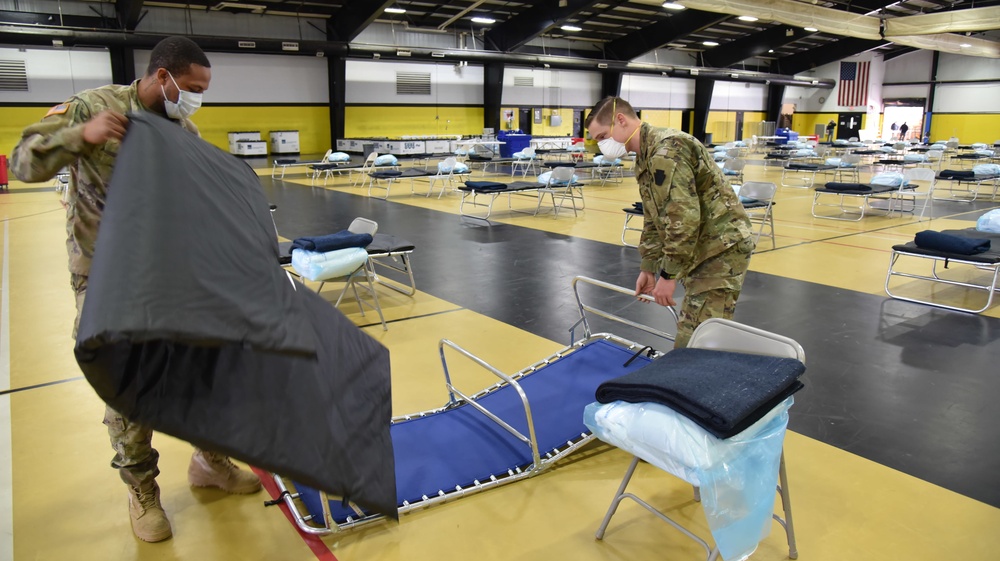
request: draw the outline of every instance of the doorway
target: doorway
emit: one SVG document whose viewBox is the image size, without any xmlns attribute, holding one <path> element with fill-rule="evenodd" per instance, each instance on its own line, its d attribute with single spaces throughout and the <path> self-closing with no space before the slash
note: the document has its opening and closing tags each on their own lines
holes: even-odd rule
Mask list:
<svg viewBox="0 0 1000 561">
<path fill-rule="evenodd" d="M 735 116 L 735 141 L 743 141 L 744 116 L 744 111 L 736 111 Z"/>
<path fill-rule="evenodd" d="M 583 110 L 578 109 L 573 111 L 573 137 L 578 138 L 583 138 Z"/>
<path fill-rule="evenodd" d="M 863 113 L 838 113 L 838 124 L 836 132 L 836 138 L 841 139 L 848 140 L 852 138 L 860 138 L 860 132 Z"/>
<path fill-rule="evenodd" d="M 530 108 L 521 108 L 519 111 L 519 123 L 521 131 L 525 134 L 531 134 L 533 119 L 533 110 Z"/>
<path fill-rule="evenodd" d="M 886 141 L 913 139 L 920 139 L 922 135 L 924 112 L 923 106 L 911 106 L 891 105 L 892 101 L 886 99 L 881 137 Z M 901 138 L 900 127 L 905 123 L 907 127 L 905 138 Z M 894 130 L 891 125 L 897 125 Z"/>
</svg>

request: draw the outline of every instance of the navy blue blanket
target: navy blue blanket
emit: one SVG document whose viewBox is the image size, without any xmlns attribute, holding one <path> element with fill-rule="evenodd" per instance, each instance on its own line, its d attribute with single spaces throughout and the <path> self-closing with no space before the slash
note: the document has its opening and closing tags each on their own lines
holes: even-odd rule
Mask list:
<svg viewBox="0 0 1000 561">
<path fill-rule="evenodd" d="M 971 170 L 953 170 L 948 169 L 940 171 L 939 177 L 945 179 L 971 179 L 975 178 L 975 173 Z"/>
<path fill-rule="evenodd" d="M 292 242 L 291 249 L 302 249 L 322 253 L 348 248 L 357 247 L 366 247 L 373 242 L 373 236 L 369 234 L 354 234 L 347 230 L 343 230 L 334 234 L 319 236 L 297 238 Z"/>
<path fill-rule="evenodd" d="M 920 248 L 963 255 L 973 255 L 985 252 L 990 249 L 991 243 L 989 239 L 971 238 L 947 234 L 940 232 L 927 230 L 919 232 L 915 235 L 914 243 Z"/>
<path fill-rule="evenodd" d="M 469 189 L 476 190 L 481 190 L 492 191 L 503 190 L 507 188 L 507 185 L 503 183 L 488 181 L 466 181 L 465 184 Z"/>
<path fill-rule="evenodd" d="M 865 192 L 873 190 L 871 186 L 866 184 L 855 183 L 829 182 L 825 184 L 825 189 L 836 191 L 861 191 Z"/>
<path fill-rule="evenodd" d="M 602 403 L 624 401 L 633 403 L 652 402 L 663 404 L 687 417 L 719 438 L 728 438 L 744 430 L 762 417 L 787 397 L 804 386 L 797 379 L 805 370 L 804 363 L 794 359 L 702 349 L 682 348 L 670 352 L 640 369 L 601 384 L 596 391 L 596 399 Z"/>
</svg>

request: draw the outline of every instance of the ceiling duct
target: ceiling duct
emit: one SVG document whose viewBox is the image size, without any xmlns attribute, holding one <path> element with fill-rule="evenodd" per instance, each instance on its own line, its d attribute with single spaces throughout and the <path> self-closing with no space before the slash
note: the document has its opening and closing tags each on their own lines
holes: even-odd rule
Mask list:
<svg viewBox="0 0 1000 561">
<path fill-rule="evenodd" d="M 924 14 L 886 19 L 885 24 L 885 33 L 887 37 L 900 36 L 930 35 L 946 33 L 987 31 L 996 29 L 1000 20 L 1000 6 L 973 8 L 937 13 Z"/>
<path fill-rule="evenodd" d="M 263 14 L 267 8 L 265 5 L 253 4 L 249 4 L 238 2 L 220 2 L 208 8 L 211 11 L 223 11 L 235 13 L 242 13 Z"/>
<path fill-rule="evenodd" d="M 686 7 L 709 12 L 736 15 L 753 15 L 764 21 L 772 21 L 799 27 L 811 27 L 828 34 L 871 40 L 884 40 L 906 46 L 972 56 L 1000 58 L 1000 43 L 944 33 L 950 31 L 964 31 L 971 25 L 989 25 L 994 29 L 996 24 L 960 22 L 958 17 L 952 26 L 939 22 L 939 32 L 931 35 L 883 35 L 883 20 L 878 17 L 857 14 L 845 11 L 802 3 L 791 0 L 682 0 Z M 983 12 L 979 14 L 972 14 L 971 20 L 978 22 L 979 18 L 988 16 L 993 12 Z M 635 0 L 638 4 L 659 5 L 659 1 L 647 0 Z M 967 10 L 957 10 L 949 13 L 958 15 Z M 886 27 L 894 19 L 886 19 Z M 908 16 L 900 19 L 905 20 L 915 16 Z"/>
</svg>

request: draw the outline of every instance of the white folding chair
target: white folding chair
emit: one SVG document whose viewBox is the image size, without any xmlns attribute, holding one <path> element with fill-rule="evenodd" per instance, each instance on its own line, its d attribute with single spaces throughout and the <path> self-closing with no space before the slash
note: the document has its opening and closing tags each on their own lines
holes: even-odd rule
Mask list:
<svg viewBox="0 0 1000 561">
<path fill-rule="evenodd" d="M 773 200 L 777 191 L 777 184 L 766 182 L 746 182 L 740 187 L 739 196 L 743 198 L 753 199 L 755 202 L 743 204 L 752 224 L 759 224 L 755 237 L 755 244 L 759 244 L 761 236 L 769 237 L 772 241 L 772 249 L 776 248 L 773 213 Z M 764 226 L 768 228 L 769 234 L 763 235 Z"/>
<path fill-rule="evenodd" d="M 575 175 L 575 168 L 568 166 L 562 166 L 554 168 L 550 173 L 548 180 L 544 189 L 550 196 L 553 204 L 554 213 L 558 215 L 558 210 L 563 206 L 566 199 L 570 200 L 574 213 L 574 217 L 578 215 L 576 201 L 579 197 L 582 206 L 583 200 L 583 196 L 582 187 L 578 187 L 579 193 L 574 192 L 573 180 Z M 558 205 L 556 203 L 556 198 L 560 199 Z"/>
<path fill-rule="evenodd" d="M 511 165 L 511 176 L 513 177 L 517 170 L 521 169 L 522 176 L 526 176 L 529 171 L 535 172 L 535 160 L 536 156 L 535 149 L 529 147 L 524 149 L 521 151 L 523 158 L 513 161 Z"/>
<path fill-rule="evenodd" d="M 744 179 L 744 169 L 746 165 L 746 161 L 741 158 L 733 158 L 725 161 L 722 168 L 723 174 L 729 179 L 737 183 L 742 183 Z"/>
<path fill-rule="evenodd" d="M 321 291 L 326 282 L 346 282 L 346 284 L 335 302 L 334 307 L 339 307 L 348 290 L 352 291 L 358 306 L 361 316 L 365 316 L 365 306 L 369 306 L 378 313 L 384 331 L 388 329 L 378 298 L 375 287 L 376 278 L 370 256 L 359 268 L 344 277 L 324 279 L 318 288 L 317 293 Z M 374 236 L 378 229 L 378 223 L 369 219 L 359 217 L 354 219 L 348 228 L 351 233 L 358 234 L 366 233 Z M 359 288 L 367 292 L 371 297 L 372 303 L 364 301 L 359 292 Z"/>
<path fill-rule="evenodd" d="M 453 181 L 454 169 L 458 163 L 458 158 L 451 156 L 442 161 L 439 165 L 437 174 L 428 177 L 429 184 L 427 196 L 430 196 L 436 183 L 441 183 L 441 189 L 438 198 L 440 199 L 447 187 L 453 185 Z M 448 171 L 440 171 L 443 169 Z"/>
<path fill-rule="evenodd" d="M 688 344 L 689 348 L 709 349 L 789 358 L 793 358 L 805 363 L 805 352 L 797 342 L 787 337 L 721 318 L 710 318 L 696 328 Z M 705 548 L 707 561 L 714 561 L 720 557 L 718 547 L 710 548 L 706 542 L 656 508 L 634 494 L 624 492 L 641 458 L 635 454 L 629 467 L 596 534 L 596 539 L 602 539 L 613 515 L 624 498 L 631 499 Z M 776 514 L 771 515 L 784 529 L 789 550 L 789 558 L 794 559 L 798 558 L 784 455 L 782 451 L 779 463 L 778 484 L 777 491 L 781 499 L 784 518 Z M 695 499 L 700 501 L 700 490 L 695 487 Z"/>
<path fill-rule="evenodd" d="M 364 188 L 367 182 L 372 180 L 368 174 L 374 171 L 375 161 L 378 157 L 378 152 L 371 152 L 359 170 L 361 182 L 360 188 Z M 359 180 L 355 179 L 352 184 L 352 186 L 357 186 Z"/>
<path fill-rule="evenodd" d="M 900 210 L 902 210 L 902 202 L 904 199 L 913 201 L 914 211 L 918 200 L 923 199 L 924 201 L 919 218 L 922 220 L 927 209 L 928 205 L 932 205 L 933 198 L 933 194 L 936 184 L 936 174 L 933 169 L 925 168 L 912 168 L 904 170 L 903 174 L 909 185 L 915 186 L 913 189 L 907 189 L 898 191 L 894 193 L 895 198 L 900 201 Z M 921 183 L 926 183 L 926 188 L 921 188 Z"/>
</svg>

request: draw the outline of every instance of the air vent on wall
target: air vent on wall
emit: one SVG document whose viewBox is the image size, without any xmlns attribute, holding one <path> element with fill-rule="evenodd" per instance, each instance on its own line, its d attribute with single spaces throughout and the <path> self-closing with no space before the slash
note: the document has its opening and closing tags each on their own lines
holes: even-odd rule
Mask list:
<svg viewBox="0 0 1000 561">
<path fill-rule="evenodd" d="M 404 72 L 396 71 L 396 91 L 397 95 L 431 95 L 431 77 L 430 73 L 413 72 Z"/>
<path fill-rule="evenodd" d="M 22 60 L 0 60 L 0 91 L 29 91 L 25 62 Z"/>
<path fill-rule="evenodd" d="M 534 81 L 533 76 L 514 76 L 514 86 L 523 87 L 534 87 Z"/>
</svg>

